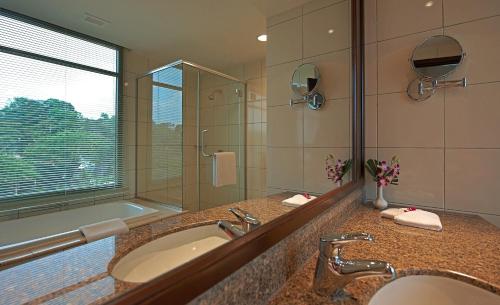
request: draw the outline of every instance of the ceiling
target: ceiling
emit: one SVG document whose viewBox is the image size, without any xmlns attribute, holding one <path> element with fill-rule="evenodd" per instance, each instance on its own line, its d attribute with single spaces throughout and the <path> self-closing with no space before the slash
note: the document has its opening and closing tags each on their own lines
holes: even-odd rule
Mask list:
<svg viewBox="0 0 500 305">
<path fill-rule="evenodd" d="M 0 0 L 2 7 L 82 33 L 108 41 L 145 54 L 162 64 L 181 58 L 215 68 L 223 68 L 265 57 L 266 43 L 257 41 L 256 37 L 266 31 L 266 16 L 270 16 L 307 2 L 307 0 L 136 0 L 22 0 Z M 103 21 L 105 25 L 99 26 L 84 20 L 89 14 Z"/>
</svg>

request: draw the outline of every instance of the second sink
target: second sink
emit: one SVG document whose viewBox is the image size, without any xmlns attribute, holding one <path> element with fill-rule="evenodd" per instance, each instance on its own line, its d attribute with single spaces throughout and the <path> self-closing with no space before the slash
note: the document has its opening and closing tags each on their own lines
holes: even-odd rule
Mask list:
<svg viewBox="0 0 500 305">
<path fill-rule="evenodd" d="M 496 305 L 500 304 L 500 296 L 485 290 L 461 281 L 439 276 L 419 275 L 413 275 L 400 278 L 384 286 L 373 296 L 368 305 L 427 305 L 431 304 L 448 305 Z"/>
</svg>

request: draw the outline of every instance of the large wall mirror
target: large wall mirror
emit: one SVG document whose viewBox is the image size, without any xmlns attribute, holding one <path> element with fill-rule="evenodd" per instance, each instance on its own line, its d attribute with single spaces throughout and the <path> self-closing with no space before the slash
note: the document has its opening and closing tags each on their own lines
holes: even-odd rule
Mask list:
<svg viewBox="0 0 500 305">
<path fill-rule="evenodd" d="M 160 292 L 158 298 L 180 293 L 176 285 L 197 280 L 196 287 L 178 300 L 189 301 L 326 209 L 325 199 L 358 188 L 362 182 L 362 69 L 360 0 L 348 0 L 326 3 L 322 1 L 276 1 L 271 5 L 263 1 L 221 1 L 217 3 L 169 1 L 146 5 L 131 3 L 126 9 L 115 1 L 103 3 L 80 1 L 80 5 L 55 1 L 24 3 L 6 0 L 0 13 L 0 32 L 11 35 L 10 45 L 0 48 L 0 61 L 17 63 L 36 70 L 21 82 L 11 71 L 0 69 L 1 76 L 8 81 L 0 96 L 0 124 L 15 124 L 36 107 L 62 107 L 67 115 L 58 125 L 52 116 L 46 118 L 46 133 L 18 131 L 15 136 L 27 141 L 9 141 L 10 148 L 0 155 L 20 166 L 0 165 L 0 178 L 0 275 L 48 256 L 58 256 L 63 250 L 102 247 L 99 261 L 93 266 L 100 271 L 78 281 L 91 283 L 96 280 L 109 279 L 112 287 L 106 298 L 118 303 L 141 303 L 141 291 Z M 43 159 L 52 144 L 62 137 L 60 159 Z M 74 45 L 62 44 L 67 56 L 58 53 L 57 37 L 65 34 Z M 74 250 L 82 259 L 75 259 L 72 271 L 83 267 L 85 252 Z M 158 250 L 167 262 L 158 268 L 157 259 L 148 254 Z M 16 110 L 20 117 L 1 115 Z M 29 37 L 34 44 L 27 44 L 23 37 Z M 211 274 L 217 266 L 225 270 Z M 186 272 L 198 276 L 187 279 Z M 66 289 L 63 282 L 55 290 Z M 35 77 L 43 72 L 46 78 Z"/>
</svg>

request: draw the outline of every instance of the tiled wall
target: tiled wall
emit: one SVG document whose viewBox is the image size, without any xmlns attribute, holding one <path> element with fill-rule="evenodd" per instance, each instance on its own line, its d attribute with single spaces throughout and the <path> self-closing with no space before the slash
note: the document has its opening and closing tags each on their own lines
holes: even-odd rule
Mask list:
<svg viewBox="0 0 500 305">
<path fill-rule="evenodd" d="M 500 128 L 500 9 L 500 1 L 494 0 L 365 0 L 366 99 L 366 158 L 388 159 L 395 154 L 400 156 L 402 169 L 399 186 L 389 186 L 385 192 L 386 199 L 392 202 L 442 209 L 477 213 L 494 222 L 500 223 L 500 194 L 497 189 L 500 184 L 500 139 L 496 134 Z M 456 38 L 462 45 L 467 54 L 462 66 L 448 78 L 457 79 L 466 76 L 469 83 L 467 88 L 453 88 L 439 91 L 427 101 L 419 103 L 412 102 L 406 95 L 405 91 L 409 82 L 416 77 L 410 66 L 409 59 L 414 48 L 428 36 L 443 34 Z M 367 199 L 375 197 L 375 186 L 371 182 L 367 188 Z"/>
<path fill-rule="evenodd" d="M 124 73 L 122 114 L 123 130 L 124 160 L 124 183 L 127 190 L 125 198 L 134 198 L 135 194 L 136 176 L 136 115 L 136 98 L 137 94 L 136 79 L 161 64 L 150 59 L 146 55 L 130 50 L 124 50 L 123 63 L 123 73 Z"/>
<path fill-rule="evenodd" d="M 350 122 L 351 115 L 350 98 L 351 92 L 350 79 L 350 1 L 329 0 L 325 1 L 317 0 L 268 19 L 267 24 L 268 39 L 267 60 L 267 143 L 268 161 L 267 184 L 269 193 L 280 192 L 284 190 L 318 193 L 323 193 L 336 187 L 326 178 L 324 167 L 325 156 L 331 153 L 342 159 L 350 158 L 351 145 Z M 293 96 L 289 85 L 294 69 L 302 63 L 314 63 L 319 69 L 321 77 L 319 89 L 326 99 L 325 105 L 318 111 L 309 110 L 304 104 L 289 107 L 289 99 Z"/>
</svg>

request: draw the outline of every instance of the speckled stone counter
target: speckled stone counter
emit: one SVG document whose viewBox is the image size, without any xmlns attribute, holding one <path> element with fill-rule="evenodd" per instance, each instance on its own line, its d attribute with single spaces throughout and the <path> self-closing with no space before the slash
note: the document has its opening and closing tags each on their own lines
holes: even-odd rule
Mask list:
<svg viewBox="0 0 500 305">
<path fill-rule="evenodd" d="M 241 207 L 256 216 L 262 223 L 266 223 L 294 209 L 282 205 L 281 202 L 289 193 L 265 198 L 244 201 L 194 213 L 188 212 L 167 218 L 132 229 L 129 233 L 107 238 L 60 252 L 0 271 L 0 304 L 100 304 L 111 299 L 137 285 L 123 282 L 115 279 L 109 274 L 118 260 L 134 249 L 150 241 L 173 232 L 190 227 L 214 222 L 221 219 L 235 221 L 235 217 L 227 209 L 231 207 Z"/>
<path fill-rule="evenodd" d="M 360 206 L 345 223 L 338 228 L 336 232 L 366 232 L 375 236 L 375 242 L 369 243 L 359 243 L 348 245 L 343 249 L 345 258 L 372 259 L 383 260 L 391 263 L 396 269 L 398 276 L 419 274 L 440 275 L 464 281 L 486 289 L 500 295 L 500 230 L 496 227 L 477 216 L 447 213 L 439 213 L 444 229 L 441 233 L 398 225 L 391 220 L 381 218 L 378 211 L 366 206 Z M 293 275 L 282 288 L 270 301 L 270 305 L 290 305 L 297 304 L 306 305 L 337 304 L 328 298 L 318 296 L 312 290 L 312 284 L 318 252 L 306 263 L 302 269 Z M 385 284 L 381 278 L 366 278 L 355 280 L 346 287 L 356 300 L 342 303 L 343 304 L 367 304 L 375 292 Z"/>
</svg>

